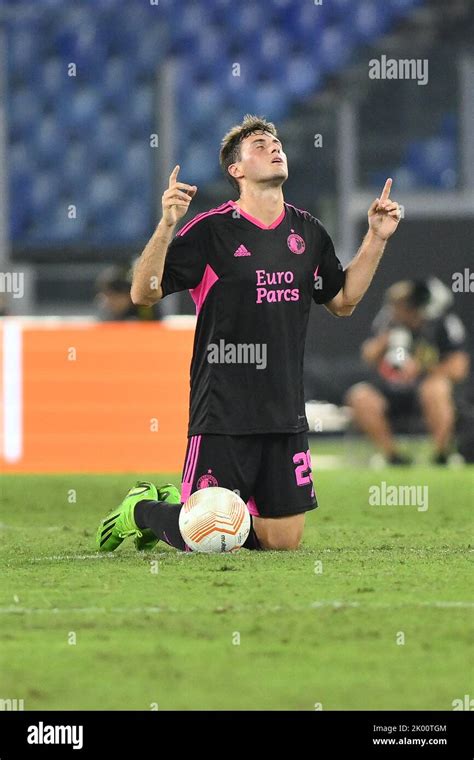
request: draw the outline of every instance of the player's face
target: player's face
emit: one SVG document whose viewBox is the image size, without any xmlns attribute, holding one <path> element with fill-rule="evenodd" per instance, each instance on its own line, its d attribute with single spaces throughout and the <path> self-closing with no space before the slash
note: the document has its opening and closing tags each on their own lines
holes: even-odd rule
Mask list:
<svg viewBox="0 0 474 760">
<path fill-rule="evenodd" d="M 256 184 L 263 183 L 279 186 L 287 179 L 288 175 L 287 159 L 279 139 L 267 132 L 251 134 L 243 140 L 240 147 L 241 159 L 236 165 L 239 170 L 239 179 L 243 179 Z"/>
</svg>

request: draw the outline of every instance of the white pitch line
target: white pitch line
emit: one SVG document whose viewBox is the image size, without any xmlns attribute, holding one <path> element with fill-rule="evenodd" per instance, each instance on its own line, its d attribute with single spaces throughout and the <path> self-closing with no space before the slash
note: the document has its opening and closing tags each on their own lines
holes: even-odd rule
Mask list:
<svg viewBox="0 0 474 760">
<path fill-rule="evenodd" d="M 98 552 L 94 554 L 72 555 L 57 555 L 29 558 L 29 562 L 61 561 L 82 560 L 97 560 L 114 559 L 119 562 L 121 554 L 116 554 L 109 552 L 104 552 L 100 553 Z M 147 554 L 137 552 L 137 558 L 143 558 L 143 556 L 150 560 L 155 560 L 158 558 L 163 558 L 171 553 L 167 551 L 162 552 L 155 552 Z M 192 553 L 181 552 L 184 555 L 188 555 Z"/>
<path fill-rule="evenodd" d="M 96 560 L 115 559 L 119 558 L 119 555 L 115 555 L 111 553 L 96 553 L 98 554 L 82 555 L 57 555 L 41 557 L 33 557 L 28 560 L 31 562 L 56 561 L 86 560 Z"/>
<path fill-rule="evenodd" d="M 138 614 L 209 612 L 222 612 L 226 611 L 236 613 L 254 611 L 281 612 L 303 612 L 312 609 L 328 608 L 339 609 L 349 608 L 366 609 L 384 609 L 393 610 L 404 607 L 455 608 L 470 609 L 474 607 L 474 602 L 465 601 L 404 602 L 395 604 L 369 603 L 335 600 L 316 601 L 306 606 L 293 606 L 273 605 L 266 610 L 261 606 L 240 606 L 227 610 L 221 607 L 208 609 L 195 607 L 181 610 L 176 608 L 162 608 L 154 606 L 130 608 L 126 607 L 97 607 L 45 608 L 23 607 L 16 605 L 12 605 L 0 607 L 0 614 L 96 614 L 100 613 L 107 614 Z"/>
<path fill-rule="evenodd" d="M 22 607 L 18 605 L 11 605 L 7 607 L 0 607 L 0 614 L 45 614 L 43 613 L 59 614 L 72 613 L 70 614 L 82 613 L 86 614 L 111 613 L 143 614 L 152 613 L 159 613 L 163 612 L 163 608 L 155 607 L 121 608 L 119 607 L 107 608 L 103 607 L 53 608 L 38 608 Z M 176 609 L 167 608 L 167 612 L 176 612 Z"/>
<path fill-rule="evenodd" d="M 408 601 L 391 604 L 381 603 L 376 603 L 347 602 L 336 600 L 334 601 L 318 601 L 310 604 L 310 608 L 320 608 L 325 607 L 342 608 L 346 607 L 363 608 L 390 609 L 394 609 L 398 607 L 414 606 L 438 608 L 474 608 L 474 601 L 439 601 L 425 602 L 421 601 L 412 602 Z"/>
<path fill-rule="evenodd" d="M 19 526 L 8 525 L 4 523 L 0 523 L 0 530 L 13 531 L 20 531 L 24 532 L 29 530 L 34 532 L 43 531 L 50 532 L 63 530 L 65 526 L 27 526 L 23 525 Z"/>
</svg>

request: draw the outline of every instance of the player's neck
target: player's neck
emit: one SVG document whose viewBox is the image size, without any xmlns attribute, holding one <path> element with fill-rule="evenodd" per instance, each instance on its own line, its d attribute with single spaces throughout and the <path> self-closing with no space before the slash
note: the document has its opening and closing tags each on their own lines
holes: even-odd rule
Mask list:
<svg viewBox="0 0 474 760">
<path fill-rule="evenodd" d="M 242 192 L 236 203 L 242 210 L 260 221 L 267 226 L 271 225 L 279 216 L 284 208 L 284 200 L 281 187 L 277 188 L 268 188 L 262 191 L 250 190 Z"/>
</svg>

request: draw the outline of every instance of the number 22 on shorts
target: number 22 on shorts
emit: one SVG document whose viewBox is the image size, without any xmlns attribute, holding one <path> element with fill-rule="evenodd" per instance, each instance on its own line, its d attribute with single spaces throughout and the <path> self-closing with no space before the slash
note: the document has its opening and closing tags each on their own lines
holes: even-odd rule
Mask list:
<svg viewBox="0 0 474 760">
<path fill-rule="evenodd" d="M 296 453 L 293 457 L 293 462 L 296 466 L 295 471 L 296 482 L 298 486 L 305 486 L 312 483 L 311 456 L 309 448 L 306 452 L 302 452 Z"/>
</svg>

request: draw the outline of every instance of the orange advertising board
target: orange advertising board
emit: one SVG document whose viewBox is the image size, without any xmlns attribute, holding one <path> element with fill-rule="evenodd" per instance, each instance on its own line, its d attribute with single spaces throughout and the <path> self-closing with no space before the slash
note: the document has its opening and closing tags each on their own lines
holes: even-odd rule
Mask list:
<svg viewBox="0 0 474 760">
<path fill-rule="evenodd" d="M 12 318 L 0 320 L 0 396 L 2 403 L 0 418 L 0 468 L 2 472 L 114 472 L 181 471 L 185 452 L 189 394 L 189 365 L 192 352 L 194 329 L 174 329 L 163 323 L 110 323 L 66 322 L 38 323 Z"/>
</svg>

